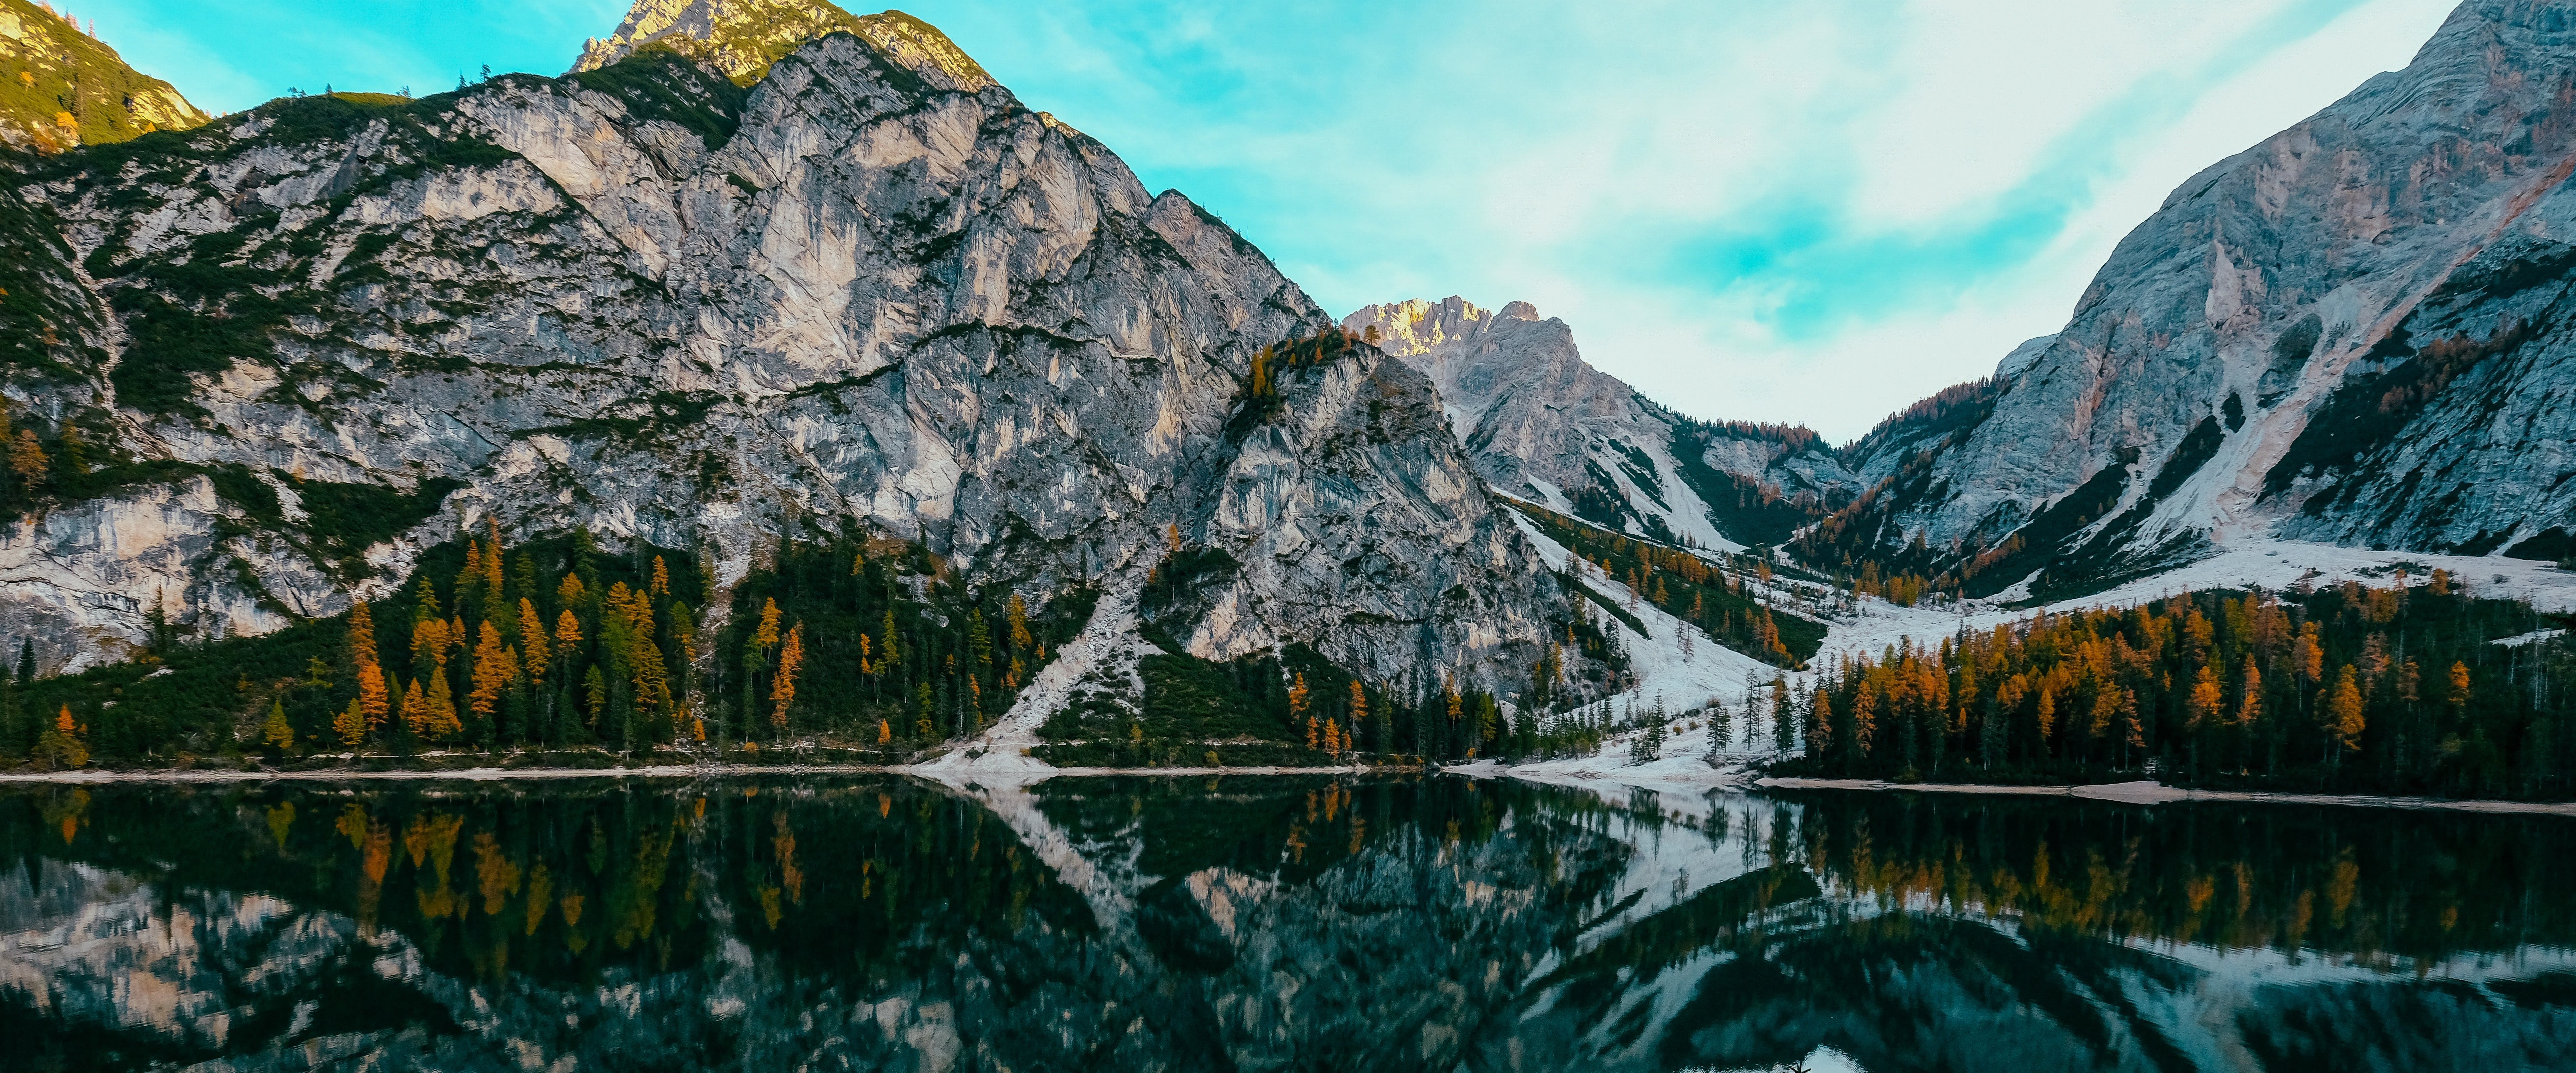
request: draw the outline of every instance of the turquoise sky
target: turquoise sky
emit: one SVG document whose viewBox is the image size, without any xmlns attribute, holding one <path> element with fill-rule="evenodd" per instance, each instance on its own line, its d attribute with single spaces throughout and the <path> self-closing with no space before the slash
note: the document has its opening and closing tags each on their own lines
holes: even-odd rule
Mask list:
<svg viewBox="0 0 2576 1073">
<path fill-rule="evenodd" d="M 1696 416 L 1806 422 L 1841 440 L 1938 387 L 1984 374 L 2019 340 L 2055 330 L 2113 244 L 2190 174 L 2312 113 L 2376 72 L 2402 66 L 2453 5 L 2446 0 L 1891 0 L 1230 4 L 928 0 L 905 9 L 941 27 L 1025 100 L 1103 139 L 1153 188 L 1178 187 L 1243 231 L 1337 316 L 1369 302 L 1461 294 L 1488 308 L 1521 298 L 1572 325 L 1588 359 Z M 86 0 L 67 7 L 131 60 L 209 109 L 238 110 L 294 88 L 432 91 L 491 69 L 555 74 L 620 19 L 624 0 Z"/>
</svg>

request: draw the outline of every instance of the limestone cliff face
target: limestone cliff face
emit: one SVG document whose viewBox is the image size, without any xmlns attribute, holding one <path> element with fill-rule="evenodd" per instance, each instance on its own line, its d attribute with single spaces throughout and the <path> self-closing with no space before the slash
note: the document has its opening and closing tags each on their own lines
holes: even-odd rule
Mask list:
<svg viewBox="0 0 2576 1073">
<path fill-rule="evenodd" d="M 26 0 L 0 0 L 0 144 L 13 149 L 57 152 L 87 144 L 121 142 L 157 130 L 184 130 L 204 124 L 208 118 L 166 82 L 135 72 L 109 47 L 53 8 Z"/>
<path fill-rule="evenodd" d="M 1832 453 L 1804 429 L 1693 422 L 1641 396 L 1628 384 L 1586 363 L 1567 324 L 1519 301 L 1492 312 L 1453 296 L 1439 303 L 1412 300 L 1366 307 L 1342 319 L 1346 332 L 1376 331 L 1383 347 L 1431 377 L 1452 427 L 1483 477 L 1497 489 L 1637 535 L 1722 549 L 1777 541 L 1788 532 L 1760 509 L 1765 501 L 1805 496 L 1819 503 L 1848 496 L 1857 482 Z"/>
<path fill-rule="evenodd" d="M 924 539 L 970 577 L 1042 590 L 1080 578 L 1139 585 L 1173 530 L 1234 558 L 1202 625 L 1174 630 L 1209 655 L 1293 637 L 1387 677 L 1427 660 L 1486 672 L 1530 663 L 1562 598 L 1433 419 L 1422 379 L 1371 350 L 1283 379 L 1283 417 L 1240 421 L 1253 354 L 1332 323 L 1257 250 L 1175 191 L 1152 196 L 1105 146 L 1023 105 L 945 44 L 835 32 L 783 54 L 749 91 L 665 48 L 561 79 L 515 76 L 418 102 L 279 101 L 152 153 L 64 158 L 17 187 L 17 241 L 53 260 L 62 344 L 15 366 L 5 390 L 22 422 L 87 428 L 126 458 L 115 488 L 52 503 L 0 536 L 0 633 L 33 633 L 49 665 L 113 657 L 157 597 L 202 631 L 268 629 L 402 579 L 417 551 L 489 512 L 515 533 L 588 525 L 610 538 L 701 548 L 728 585 L 787 527 L 858 528 Z M 329 532 L 316 499 L 354 495 L 411 519 L 376 538 Z M 693 10 L 646 0 L 627 21 L 665 43 Z"/>
<path fill-rule="evenodd" d="M 1919 534 L 1951 562 L 2021 539 L 1990 583 L 2007 583 L 2041 568 L 2099 578 L 2174 563 L 2234 534 L 2267 533 L 2381 547 L 2561 557 L 2576 521 L 2576 419 L 2558 402 L 2576 379 L 2554 311 L 2576 280 L 2576 198 L 2565 185 L 2576 159 L 2576 3 L 2472 0 L 2459 8 L 2405 70 L 2378 76 L 2315 116 L 2191 178 L 2117 247 L 2062 331 L 2004 366 L 1989 412 L 1961 434 L 1932 443 L 1937 456 L 1897 477 L 1858 524 L 1888 548 Z"/>
</svg>

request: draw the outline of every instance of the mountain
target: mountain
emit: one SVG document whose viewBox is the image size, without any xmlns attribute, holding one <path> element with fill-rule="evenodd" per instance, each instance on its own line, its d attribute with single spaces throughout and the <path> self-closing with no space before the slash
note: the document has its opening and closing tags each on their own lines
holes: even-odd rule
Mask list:
<svg viewBox="0 0 2576 1073">
<path fill-rule="evenodd" d="M 49 669 L 114 659 L 153 636 L 156 606 L 203 637 L 269 633 L 391 592 L 438 546 L 497 524 L 511 542 L 582 526 L 615 549 L 688 548 L 720 592 L 781 563 L 783 543 L 839 534 L 915 541 L 931 554 L 926 578 L 1036 597 L 1093 587 L 1108 607 L 1133 607 L 1150 577 L 1162 584 L 1141 613 L 1095 620 L 1213 660 L 1300 641 L 1375 681 L 1437 666 L 1492 682 L 1525 677 L 1575 612 L 1442 427 L 1426 377 L 1351 340 L 1257 249 L 1177 191 L 1150 194 L 1107 147 L 1022 103 L 930 27 L 894 12 L 858 20 L 825 5 L 642 3 L 565 78 L 513 75 L 420 100 L 351 93 L 280 100 L 202 129 L 36 161 L 0 200 L 13 315 L 27 318 L 0 392 L 52 471 L 24 487 L 0 544 L 0 636 L 29 636 Z M 1307 356 L 1255 385 L 1254 356 L 1275 345 Z"/>
<path fill-rule="evenodd" d="M 639 0 L 609 39 L 588 39 L 573 73 L 600 70 L 649 47 L 665 47 L 721 72 L 741 87 L 759 82 L 773 65 L 811 41 L 835 32 L 849 32 L 907 68 L 936 68 L 967 93 L 995 84 L 992 78 L 940 31 L 898 10 L 859 18 L 828 3 L 793 0 Z"/>
<path fill-rule="evenodd" d="M 1801 524 L 1856 493 L 1859 481 L 1815 434 L 1801 427 L 1696 422 L 1659 405 L 1582 359 L 1569 326 L 1519 301 L 1492 312 L 1453 296 L 1437 304 L 1414 300 L 1365 307 L 1341 320 L 1346 333 L 1375 333 L 1379 346 L 1432 378 L 1457 439 L 1466 446 L 1479 475 L 1496 488 L 1613 529 L 1666 542 L 1729 549 L 1782 542 Z"/>
<path fill-rule="evenodd" d="M 112 50 L 47 5 L 18 0 L 0 0 L 0 145 L 51 153 L 77 146 L 122 142 L 156 130 L 184 130 L 203 125 L 208 118 L 165 82 L 136 73 Z"/>
<path fill-rule="evenodd" d="M 2473 0 L 2460 6 L 2403 71 L 2381 74 L 2309 119 L 2190 178 L 2113 251 L 2061 331 L 2015 352 L 1994 380 L 1953 390 L 1950 429 L 1871 482 L 1870 491 L 1804 538 L 1799 552 L 1824 566 L 1876 559 L 1958 583 L 1969 593 L 2075 593 L 2193 560 L 2230 541 L 2271 535 L 2396 550 L 2555 559 L 2576 553 L 2576 414 L 2563 401 L 2576 386 L 2576 339 L 2563 326 L 2576 270 L 2576 32 L 2576 3 Z"/>
</svg>

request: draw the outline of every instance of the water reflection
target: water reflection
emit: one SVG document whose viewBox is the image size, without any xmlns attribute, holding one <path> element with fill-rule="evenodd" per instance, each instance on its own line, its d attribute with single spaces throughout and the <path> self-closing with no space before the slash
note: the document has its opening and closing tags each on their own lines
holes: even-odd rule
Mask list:
<svg viewBox="0 0 2576 1073">
<path fill-rule="evenodd" d="M 2566 1069 L 2576 1048 L 2575 822 L 2555 818 L 1852 793 L 1676 798 L 1456 779 L 1063 779 L 1024 789 L 955 789 L 889 777 L 824 781 L 13 787 L 0 796 L 0 1023 L 30 1068 L 701 1069 L 1773 1069 Z"/>
</svg>

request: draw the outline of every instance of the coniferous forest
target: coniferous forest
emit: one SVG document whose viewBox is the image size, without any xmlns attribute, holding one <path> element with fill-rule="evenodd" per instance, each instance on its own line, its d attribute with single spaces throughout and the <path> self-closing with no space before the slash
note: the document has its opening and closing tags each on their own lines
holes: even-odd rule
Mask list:
<svg viewBox="0 0 2576 1073">
<path fill-rule="evenodd" d="M 2558 618 L 2539 615 L 2521 601 L 2476 597 L 2438 569 L 2420 583 L 2399 573 L 2386 585 L 2347 584 L 2303 591 L 2188 592 L 2135 607 L 2053 614 L 1829 665 L 1814 684 L 1777 690 L 1763 703 L 1786 721 L 1805 754 L 1778 766 L 1780 773 L 1935 781 L 2091 781 L 2150 776 L 2174 785 L 2502 798 L 2565 798 L 2576 792 L 2576 721 L 2567 710 L 2576 661 Z"/>
<path fill-rule="evenodd" d="M 0 755 L 54 767 L 248 758 L 398 758 L 436 752 L 525 752 L 536 762 L 564 762 L 567 750 L 647 754 L 666 746 L 757 751 L 793 740 L 825 739 L 859 759 L 891 759 L 986 726 L 1090 614 L 1089 592 L 1057 593 L 1034 610 L 1022 593 L 965 592 L 937 556 L 902 540 L 786 542 L 734 589 L 723 629 L 703 635 L 704 566 L 686 551 L 638 543 L 621 553 L 605 552 L 586 531 L 510 546 L 488 525 L 484 534 L 430 549 L 404 587 L 333 618 L 303 621 L 268 636 L 191 639 L 154 609 L 147 645 L 133 660 L 40 679 L 27 646 L 0 685 Z"/>
</svg>

